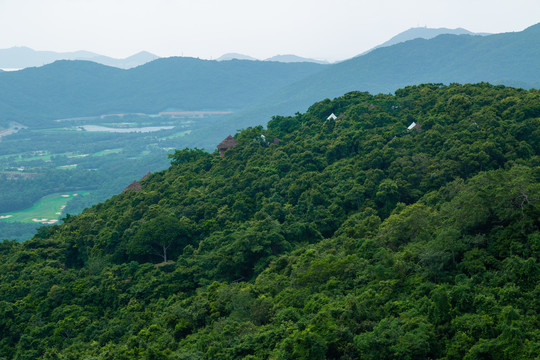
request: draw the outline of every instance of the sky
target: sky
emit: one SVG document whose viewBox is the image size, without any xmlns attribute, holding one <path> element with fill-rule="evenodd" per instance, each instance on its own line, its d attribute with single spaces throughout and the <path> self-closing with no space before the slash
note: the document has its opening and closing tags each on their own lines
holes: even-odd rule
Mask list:
<svg viewBox="0 0 540 360">
<path fill-rule="evenodd" d="M 294 54 L 305 57 L 333 61 L 343 60 L 361 53 L 410 28 L 418 26 L 456 28 L 461 27 L 474 32 L 497 33 L 519 31 L 540 22 L 540 0 L 330 0 L 59 0 L 0 0 L 0 50 L 16 46 L 25 46 L 38 50 L 46 50 L 59 52 L 85 50 L 118 58 L 123 58 L 144 50 L 163 57 L 174 56 L 185 56 L 214 59 L 226 53 L 240 53 L 263 59 L 280 54 Z"/>
</svg>

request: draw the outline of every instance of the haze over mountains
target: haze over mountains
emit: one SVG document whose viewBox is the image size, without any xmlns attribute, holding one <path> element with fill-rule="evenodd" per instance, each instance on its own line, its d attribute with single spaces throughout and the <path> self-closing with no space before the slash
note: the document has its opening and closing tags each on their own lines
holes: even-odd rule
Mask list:
<svg viewBox="0 0 540 360">
<path fill-rule="evenodd" d="M 271 111 L 286 114 L 304 110 L 317 99 L 332 98 L 351 91 L 368 91 L 372 93 L 389 93 L 404 86 L 425 83 L 463 83 L 486 82 L 526 88 L 538 88 L 540 84 L 540 23 L 520 32 L 496 34 L 487 36 L 455 35 L 441 35 L 431 39 L 416 39 L 377 49 L 364 55 L 326 67 L 321 71 L 283 89 L 263 101 L 272 107 Z"/>
<path fill-rule="evenodd" d="M 302 62 L 309 62 L 321 64 L 329 64 L 329 62 L 325 60 L 320 60 L 302 57 L 292 54 L 288 54 L 284 55 L 276 55 L 272 57 L 263 60 L 261 61 L 281 62 L 285 63 Z M 237 53 L 227 53 L 215 60 L 219 61 L 242 60 L 260 61 L 257 59 L 248 55 L 241 54 Z"/>
<path fill-rule="evenodd" d="M 383 43 L 356 56 L 364 55 L 378 48 L 390 46 L 403 42 L 415 39 L 430 39 L 443 34 L 481 36 L 491 35 L 488 33 L 475 33 L 462 28 L 451 29 L 447 28 L 439 28 L 415 27 L 400 33 Z M 276 55 L 263 61 L 299 62 L 314 62 L 324 64 L 331 63 L 327 61 L 301 57 L 294 55 Z M 240 60 L 259 60 L 251 56 L 237 53 L 227 53 L 216 59 L 219 61 L 223 61 L 235 59 Z"/>
<path fill-rule="evenodd" d="M 18 69 L 42 66 L 60 60 L 84 60 L 96 62 L 104 65 L 127 69 L 139 66 L 158 58 L 158 56 L 149 52 L 143 51 L 123 59 L 118 59 L 88 51 L 63 52 L 45 51 L 39 51 L 26 47 L 22 46 L 5 49 L 0 49 L 0 72 L 3 69 Z M 377 48 L 393 45 L 402 42 L 418 38 L 429 39 L 442 34 L 469 35 L 489 35 L 486 33 L 473 33 L 465 29 L 429 28 L 412 28 L 397 35 L 380 45 L 361 54 L 362 55 Z M 292 62 L 312 62 L 322 64 L 328 64 L 329 62 L 325 60 L 320 60 L 302 57 L 291 54 L 277 55 L 263 60 L 263 61 Z M 257 58 L 247 55 L 232 52 L 223 55 L 216 59 L 217 61 L 240 60 L 248 60 L 257 61 Z"/>
<path fill-rule="evenodd" d="M 363 55 L 378 48 L 390 46 L 403 42 L 416 39 L 431 39 L 440 35 L 447 34 L 458 35 L 484 36 L 492 34 L 486 33 L 475 33 L 465 29 L 461 28 L 452 29 L 446 28 L 437 28 L 418 27 L 414 28 L 411 28 L 403 32 L 398 34 L 387 41 L 359 55 Z"/>
<path fill-rule="evenodd" d="M 188 58 L 161 58 L 128 71 L 87 61 L 60 61 L 38 68 L 30 68 L 15 72 L 5 72 L 0 75 L 0 111 L 3 121 L 15 121 L 34 126 L 39 126 L 51 120 L 69 117 L 92 116 L 115 113 L 141 112 L 150 114 L 162 111 L 179 110 L 238 110 L 256 102 L 270 95 L 275 91 L 321 70 L 323 65 L 311 63 L 293 63 L 238 61 L 221 62 Z"/>
<path fill-rule="evenodd" d="M 2 121 L 19 121 L 25 125 L 38 124 L 46 119 L 95 115 L 118 112 L 135 112 L 154 113 L 168 109 L 191 110 L 231 110 L 236 113 L 220 123 L 222 130 L 215 129 L 216 138 L 208 138 L 212 143 L 225 132 L 230 132 L 243 127 L 265 123 L 272 115 L 293 113 L 306 110 L 309 105 L 320 99 L 336 97 L 350 91 L 363 91 L 389 93 L 408 85 L 424 83 L 487 82 L 530 88 L 540 86 L 540 23 L 520 32 L 482 36 L 460 35 L 441 35 L 431 39 L 416 39 L 376 49 L 366 54 L 337 64 L 325 65 L 306 62 L 285 63 L 270 61 L 213 61 L 189 58 L 173 58 L 159 59 L 127 71 L 88 62 L 76 61 L 64 61 L 42 67 L 15 72 L 5 72 L 0 75 L 0 111 L 3 115 Z"/>
<path fill-rule="evenodd" d="M 91 61 L 105 65 L 126 69 L 135 67 L 141 65 L 158 58 L 158 56 L 148 52 L 143 51 L 123 59 L 118 59 L 102 55 L 87 51 L 65 52 L 39 51 L 26 47 L 14 47 L 7 49 L 0 49 L 0 68 L 7 69 L 17 69 L 41 66 L 60 60 L 84 60 Z"/>
</svg>

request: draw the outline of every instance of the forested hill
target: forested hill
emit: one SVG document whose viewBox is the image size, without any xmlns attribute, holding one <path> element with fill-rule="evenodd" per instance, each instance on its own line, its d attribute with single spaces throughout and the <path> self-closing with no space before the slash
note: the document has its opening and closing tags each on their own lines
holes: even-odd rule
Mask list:
<svg viewBox="0 0 540 360">
<path fill-rule="evenodd" d="M 305 114 L 273 118 L 266 127 L 249 128 L 235 135 L 238 145 L 221 156 L 194 149 L 176 150 L 170 168 L 140 181 L 141 189 L 127 191 L 66 220 L 64 224 L 43 229 L 31 240 L 22 243 L 4 242 L 0 248 L 0 358 L 15 359 L 445 359 L 532 359 L 540 348 L 539 314 L 540 184 L 540 93 L 485 84 L 440 86 L 433 84 L 403 88 L 390 96 L 356 92 L 314 104 Z M 337 120 L 326 120 L 334 112 Z"/>
</svg>

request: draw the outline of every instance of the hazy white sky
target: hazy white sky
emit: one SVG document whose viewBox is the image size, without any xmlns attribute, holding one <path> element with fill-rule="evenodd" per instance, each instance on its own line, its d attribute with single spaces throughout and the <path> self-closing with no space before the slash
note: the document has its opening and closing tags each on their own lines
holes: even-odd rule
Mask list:
<svg viewBox="0 0 540 360">
<path fill-rule="evenodd" d="M 400 32 L 418 26 L 455 28 L 462 27 L 475 32 L 502 32 L 519 31 L 540 21 L 540 0 L 304 0 L 0 0 L 0 48 L 26 46 L 39 50 L 65 51 L 88 50 L 115 57 L 126 57 L 144 49 L 160 56 L 190 56 L 211 59 L 228 52 L 238 52 L 262 59 L 278 54 L 295 54 L 301 56 L 334 61 L 349 58 L 385 41 Z"/>
</svg>

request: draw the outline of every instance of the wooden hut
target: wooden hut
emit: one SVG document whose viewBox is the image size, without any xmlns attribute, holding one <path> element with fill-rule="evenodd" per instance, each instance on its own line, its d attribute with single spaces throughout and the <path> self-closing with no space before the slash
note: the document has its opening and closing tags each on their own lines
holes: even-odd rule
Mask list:
<svg viewBox="0 0 540 360">
<path fill-rule="evenodd" d="M 218 150 L 219 148 L 220 157 L 222 157 L 225 155 L 225 151 L 233 148 L 236 147 L 237 143 L 238 143 L 230 134 L 228 137 L 224 139 L 221 143 L 217 145 Z"/>
<path fill-rule="evenodd" d="M 141 191 L 142 187 L 138 181 L 134 180 L 130 185 L 126 187 L 123 191 L 124 192 L 131 190 L 138 192 Z"/>
<path fill-rule="evenodd" d="M 142 177 L 140 181 L 146 180 L 146 179 L 153 173 L 149 172 L 147 174 Z"/>
</svg>

